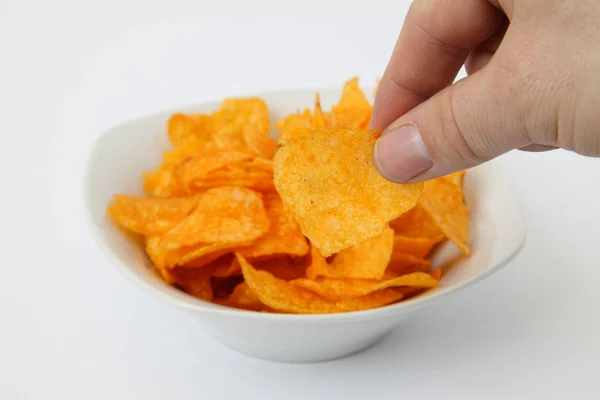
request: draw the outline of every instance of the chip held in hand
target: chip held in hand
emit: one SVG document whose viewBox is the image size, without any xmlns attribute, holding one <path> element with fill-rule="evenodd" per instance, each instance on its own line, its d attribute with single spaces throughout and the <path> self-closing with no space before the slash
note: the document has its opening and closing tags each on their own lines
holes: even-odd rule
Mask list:
<svg viewBox="0 0 600 400">
<path fill-rule="evenodd" d="M 380 234 L 388 227 L 388 223 L 416 205 L 423 191 L 423 183 L 399 184 L 388 181 L 379 174 L 373 163 L 372 154 L 379 132 L 370 130 L 324 128 L 313 130 L 303 135 L 291 138 L 280 144 L 274 158 L 274 184 L 287 208 L 298 222 L 304 234 L 326 257 Z"/>
</svg>

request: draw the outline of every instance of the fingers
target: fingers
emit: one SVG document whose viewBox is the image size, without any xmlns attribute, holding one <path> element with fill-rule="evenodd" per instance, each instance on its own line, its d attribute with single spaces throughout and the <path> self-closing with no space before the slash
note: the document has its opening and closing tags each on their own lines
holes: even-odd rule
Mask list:
<svg viewBox="0 0 600 400">
<path fill-rule="evenodd" d="M 527 146 L 532 143 L 525 130 L 513 117 L 518 112 L 510 109 L 512 92 L 504 89 L 502 81 L 493 77 L 499 74 L 493 65 L 444 89 L 397 120 L 386 129 L 375 147 L 374 161 L 383 177 L 396 182 L 414 182 L 427 180 L 480 164 L 510 150 Z"/>
<path fill-rule="evenodd" d="M 377 92 L 370 126 L 375 129 L 383 129 L 398 117 L 452 83 L 467 57 L 475 47 L 493 35 L 504 22 L 503 14 L 487 0 L 462 0 L 459 5 L 455 2 L 444 0 L 416 0 L 411 7 Z"/>
<path fill-rule="evenodd" d="M 494 54 L 498 49 L 505 35 L 508 25 L 508 20 L 506 20 L 497 30 L 493 35 L 474 49 L 473 50 L 468 57 L 465 63 L 467 74 L 470 75 L 480 70 L 487 65 L 492 58 Z"/>
</svg>

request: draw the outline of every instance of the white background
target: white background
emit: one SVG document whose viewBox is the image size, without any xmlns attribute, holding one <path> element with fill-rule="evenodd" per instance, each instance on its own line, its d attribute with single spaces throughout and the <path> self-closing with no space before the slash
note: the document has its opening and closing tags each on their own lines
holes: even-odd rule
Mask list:
<svg viewBox="0 0 600 400">
<path fill-rule="evenodd" d="M 528 226 L 528 241 L 520 256 L 498 274 L 423 311 L 402 331 L 398 331 L 378 345 L 354 357 L 323 364 L 285 365 L 254 360 L 229 351 L 187 326 L 180 314 L 141 293 L 105 262 L 89 236 L 83 219 L 81 189 L 82 168 L 93 138 L 122 120 L 188 103 L 272 89 L 341 85 L 345 79 L 358 74 L 366 86 L 382 73 L 403 20 L 409 1 L 267 1 L 1 0 L 0 5 L 0 257 L 0 399 L 153 399 L 224 398 L 297 399 L 330 398 L 600 398 L 600 261 L 600 161 L 562 152 L 539 154 L 513 152 L 496 160 L 513 186 Z"/>
</svg>

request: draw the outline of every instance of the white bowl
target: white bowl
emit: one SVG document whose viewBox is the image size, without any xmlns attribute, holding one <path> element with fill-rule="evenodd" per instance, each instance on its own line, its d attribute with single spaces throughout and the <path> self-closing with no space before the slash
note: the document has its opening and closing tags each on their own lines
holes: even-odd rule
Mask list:
<svg viewBox="0 0 600 400">
<path fill-rule="evenodd" d="M 260 313 L 228 308 L 197 299 L 166 284 L 155 275 L 150 262 L 139 244 L 126 237 L 107 217 L 106 210 L 114 193 L 143 194 L 141 172 L 151 170 L 160 165 L 162 154 L 169 146 L 166 134 L 166 123 L 173 112 L 210 112 L 218 107 L 219 102 L 183 107 L 136 119 L 117 126 L 102 135 L 96 142 L 89 158 L 84 185 L 84 195 L 90 228 L 100 248 L 114 266 L 145 292 L 187 312 L 203 329 L 227 347 L 252 356 L 271 360 L 291 362 L 312 362 L 342 357 L 359 351 L 375 343 L 421 308 L 478 281 L 496 271 L 518 253 L 525 241 L 525 229 L 520 213 L 507 184 L 489 164 L 468 171 L 465 180 L 465 196 L 471 212 L 472 257 L 456 261 L 453 257 L 458 254 L 453 244 L 447 243 L 435 253 L 434 266 L 447 266 L 449 262 L 454 264 L 442 279 L 439 287 L 418 297 L 378 309 L 349 313 L 314 315 L 293 315 Z M 257 94 L 269 104 L 273 122 L 289 113 L 305 107 L 313 107 L 315 92 L 320 92 L 323 106 L 328 107 L 338 101 L 341 92 L 338 88 L 317 90 L 283 91 Z"/>
</svg>

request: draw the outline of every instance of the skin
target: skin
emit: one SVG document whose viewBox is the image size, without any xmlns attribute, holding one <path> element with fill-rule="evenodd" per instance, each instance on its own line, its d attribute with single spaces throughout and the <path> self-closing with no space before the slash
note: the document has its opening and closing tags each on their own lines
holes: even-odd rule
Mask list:
<svg viewBox="0 0 600 400">
<path fill-rule="evenodd" d="M 600 21 L 600 0 L 583 0 L 415 0 L 408 13 L 390 60 L 377 91 L 370 128 L 385 130 L 376 147 L 374 158 L 380 172 L 387 179 L 397 182 L 418 182 L 481 164 L 513 149 L 543 151 L 561 148 L 588 156 L 600 157 Z M 453 83 L 462 65 L 466 66 L 468 77 Z"/>
</svg>

